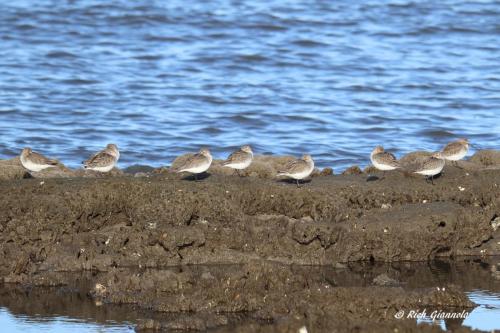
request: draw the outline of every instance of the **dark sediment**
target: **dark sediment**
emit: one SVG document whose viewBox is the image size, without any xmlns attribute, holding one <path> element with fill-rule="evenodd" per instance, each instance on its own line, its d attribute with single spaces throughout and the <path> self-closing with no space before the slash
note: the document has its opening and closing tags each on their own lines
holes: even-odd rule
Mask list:
<svg viewBox="0 0 500 333">
<path fill-rule="evenodd" d="M 220 313 L 245 313 L 245 320 L 237 320 L 240 332 L 295 332 L 304 325 L 316 332 L 369 330 L 384 332 L 389 330 L 410 331 L 417 329 L 413 320 L 394 320 L 396 310 L 417 308 L 421 306 L 468 308 L 471 304 L 461 289 L 450 286 L 444 291 L 398 285 L 398 276 L 372 276 L 368 286 L 337 286 L 310 268 L 290 265 L 323 265 L 340 267 L 354 261 L 385 262 L 416 261 L 463 256 L 487 256 L 500 254 L 500 228 L 495 229 L 500 212 L 500 170 L 494 153 L 484 153 L 461 164 L 464 169 L 448 166 L 434 186 L 415 176 L 399 171 L 388 173 L 384 179 L 370 178 L 359 170 L 348 175 L 329 176 L 317 171 L 313 180 L 296 189 L 293 183 L 266 178 L 287 158 L 282 158 L 274 164 L 262 160 L 248 172 L 249 177 L 228 176 L 229 171 L 215 164 L 210 176 L 199 182 L 182 180 L 182 175 L 172 174 L 166 169 L 152 171 L 144 170 L 136 178 L 119 172 L 98 179 L 63 168 L 66 178 L 20 179 L 27 176 L 13 163 L 0 163 L 0 179 L 13 179 L 0 182 L 0 278 L 6 283 L 19 283 L 23 285 L 70 285 L 71 279 L 61 272 L 96 272 L 88 291 L 98 301 L 115 303 L 129 303 L 161 312 L 193 312 L 197 314 L 171 321 L 152 320 L 141 322 L 140 327 L 231 330 L 232 318 Z M 228 269 L 210 269 L 205 266 L 181 266 L 186 264 L 231 265 Z"/>
</svg>

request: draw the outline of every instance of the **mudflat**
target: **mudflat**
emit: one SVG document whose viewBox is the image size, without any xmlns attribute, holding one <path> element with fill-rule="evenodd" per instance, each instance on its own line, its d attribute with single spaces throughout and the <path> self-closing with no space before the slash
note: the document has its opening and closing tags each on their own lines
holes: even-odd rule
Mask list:
<svg viewBox="0 0 500 333">
<path fill-rule="evenodd" d="M 307 264 L 341 268 L 353 261 L 383 262 L 422 261 L 469 256 L 487 257 L 500 254 L 500 165 L 497 152 L 481 152 L 457 167 L 446 166 L 443 175 L 430 184 L 421 177 L 402 171 L 389 172 L 383 179 L 371 170 L 338 175 L 318 171 L 312 179 L 298 188 L 291 182 L 276 180 L 257 170 L 245 178 L 218 172 L 217 165 L 203 180 L 196 182 L 165 170 L 154 170 L 133 175 L 119 172 L 107 177 L 88 177 L 68 173 L 66 177 L 15 179 L 23 177 L 4 177 L 0 184 L 0 279 L 5 283 L 40 286 L 71 285 L 74 274 L 87 271 L 94 273 L 87 292 L 98 302 L 128 303 L 159 312 L 192 314 L 176 321 L 149 321 L 140 323 L 139 328 L 257 332 L 297 332 L 303 325 L 311 332 L 353 331 L 367 329 L 381 332 L 418 330 L 414 320 L 397 320 L 393 317 L 398 310 L 426 306 L 441 308 L 469 308 L 473 305 L 460 288 L 403 288 L 399 283 L 383 277 L 366 286 L 339 286 L 326 280 Z M 0 165 L 10 175 L 19 167 L 14 163 Z M 243 320 L 233 320 L 222 313 L 245 314 Z M 418 326 L 430 332 L 439 331 L 438 327 Z M 262 169 L 271 173 L 272 165 Z"/>
</svg>

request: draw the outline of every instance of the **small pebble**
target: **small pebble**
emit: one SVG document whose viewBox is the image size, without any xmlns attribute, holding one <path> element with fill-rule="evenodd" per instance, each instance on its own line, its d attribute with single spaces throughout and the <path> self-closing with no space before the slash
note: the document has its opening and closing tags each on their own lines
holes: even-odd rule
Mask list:
<svg viewBox="0 0 500 333">
<path fill-rule="evenodd" d="M 500 226 L 500 217 L 496 217 L 495 219 L 491 221 L 491 225 L 494 231 L 496 231 Z"/>
</svg>

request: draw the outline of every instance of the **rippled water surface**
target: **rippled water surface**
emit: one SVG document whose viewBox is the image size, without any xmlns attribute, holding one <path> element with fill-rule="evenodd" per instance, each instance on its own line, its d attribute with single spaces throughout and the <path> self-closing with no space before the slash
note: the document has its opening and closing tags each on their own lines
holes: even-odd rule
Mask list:
<svg viewBox="0 0 500 333">
<path fill-rule="evenodd" d="M 382 143 L 398 154 L 418 149 L 436 149 L 452 138 L 466 136 L 486 148 L 499 148 L 500 137 L 500 3 L 494 0 L 474 1 L 455 0 L 431 1 L 272 1 L 130 1 L 122 0 L 94 1 L 19 0 L 0 2 L 0 158 L 10 158 L 26 145 L 75 167 L 93 151 L 110 142 L 116 142 L 122 150 L 121 166 L 136 164 L 165 165 L 180 153 L 197 150 L 202 145 L 210 146 L 217 157 L 222 157 L 235 146 L 250 142 L 258 153 L 291 154 L 312 153 L 319 165 L 341 168 L 354 163 L 367 164 L 367 155 L 374 145 Z"/>
</svg>

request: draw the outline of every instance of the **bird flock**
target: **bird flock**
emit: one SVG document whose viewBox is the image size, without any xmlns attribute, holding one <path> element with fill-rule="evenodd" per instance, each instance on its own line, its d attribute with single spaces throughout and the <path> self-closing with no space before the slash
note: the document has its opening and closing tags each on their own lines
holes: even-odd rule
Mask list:
<svg viewBox="0 0 500 333">
<path fill-rule="evenodd" d="M 434 177 L 442 172 L 446 160 L 450 161 L 455 164 L 466 156 L 469 149 L 469 141 L 465 139 L 459 139 L 448 144 L 440 151 L 434 153 L 421 162 L 412 172 L 423 175 L 433 184 Z M 115 144 L 108 144 L 104 149 L 96 153 L 82 163 L 84 169 L 92 170 L 97 172 L 104 173 L 111 171 L 119 160 L 120 154 L 118 148 Z M 188 172 L 194 175 L 195 180 L 198 180 L 198 175 L 208 170 L 212 163 L 213 159 L 209 149 L 203 148 L 197 153 L 191 156 L 171 170 L 175 172 Z M 283 176 L 294 179 L 299 188 L 300 181 L 310 176 L 314 169 L 314 162 L 311 155 L 305 154 L 301 158 L 292 160 L 285 165 L 283 169 L 278 171 L 277 176 Z M 34 151 L 30 148 L 24 148 L 21 153 L 20 160 L 24 168 L 32 172 L 38 172 L 56 166 L 59 162 L 54 159 L 50 159 Z M 370 160 L 375 168 L 383 172 L 383 178 L 386 172 L 398 169 L 404 169 L 400 162 L 393 154 L 388 152 L 381 146 L 376 146 L 370 154 Z M 252 149 L 249 145 L 245 145 L 231 154 L 221 163 L 225 167 L 234 169 L 237 174 L 241 176 L 240 171 L 249 167 L 253 161 L 254 155 Z"/>
<path fill-rule="evenodd" d="M 469 141 L 466 139 L 459 139 L 445 145 L 442 150 L 434 153 L 424 160 L 411 171 L 414 173 L 426 176 L 426 180 L 430 181 L 433 184 L 434 177 L 442 172 L 443 169 L 447 160 L 452 162 L 457 167 L 457 161 L 462 159 L 466 156 L 469 149 Z M 372 152 L 370 156 L 371 161 L 374 167 L 384 172 L 389 171 L 397 169 L 403 169 L 403 167 L 393 154 L 385 151 L 383 147 L 377 146 Z"/>
</svg>

